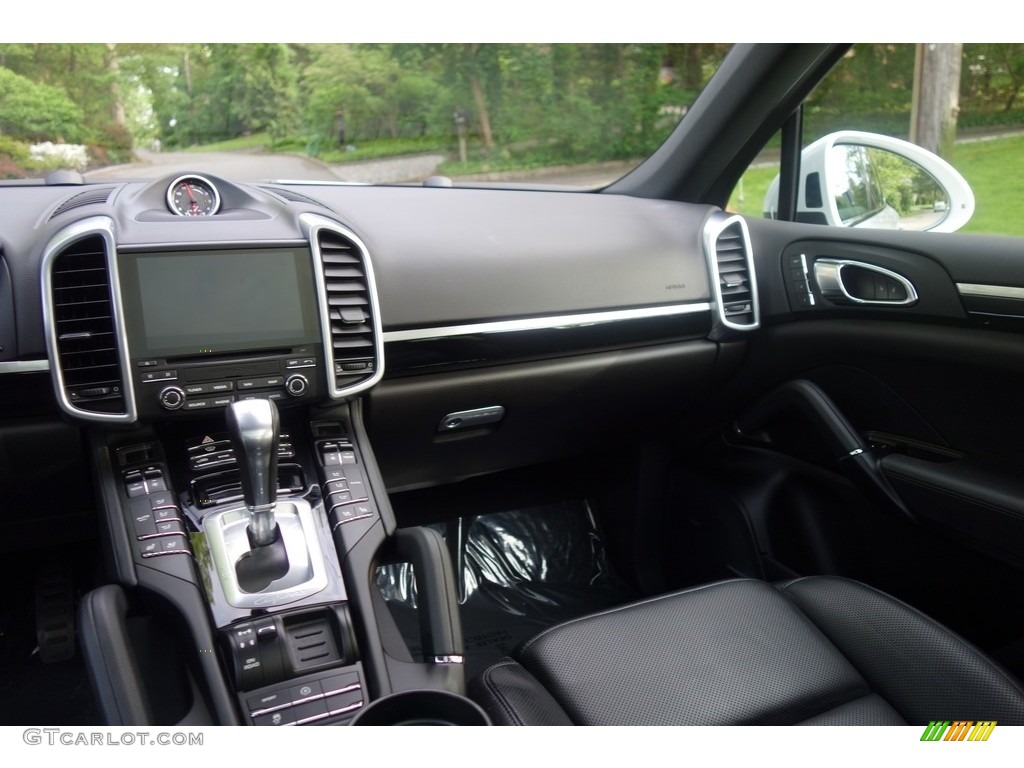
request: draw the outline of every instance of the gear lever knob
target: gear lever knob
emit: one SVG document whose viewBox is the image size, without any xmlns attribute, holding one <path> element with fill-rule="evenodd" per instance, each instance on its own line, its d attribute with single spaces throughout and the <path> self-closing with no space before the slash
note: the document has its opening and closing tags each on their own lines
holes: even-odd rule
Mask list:
<svg viewBox="0 0 1024 768">
<path fill-rule="evenodd" d="M 250 512 L 249 531 L 252 543 L 257 546 L 266 546 L 274 541 L 276 534 L 274 515 L 277 487 L 277 458 L 279 438 L 279 418 L 276 405 L 270 399 L 250 399 L 231 403 L 227 408 L 226 418 L 228 431 L 240 472 L 244 501 Z"/>
</svg>

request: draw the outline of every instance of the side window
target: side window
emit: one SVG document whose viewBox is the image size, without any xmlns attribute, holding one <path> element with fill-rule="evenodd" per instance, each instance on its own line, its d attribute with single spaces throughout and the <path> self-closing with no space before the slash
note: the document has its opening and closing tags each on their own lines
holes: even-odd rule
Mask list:
<svg viewBox="0 0 1024 768">
<path fill-rule="evenodd" d="M 1019 135 L 1024 99 L 1024 44 L 865 44 L 852 47 L 805 102 L 797 210 L 794 219 L 835 226 L 1024 235 L 1024 219 L 999 214 L 1024 203 L 1024 191 L 1006 183 L 1005 168 L 1016 166 L 1017 155 L 1024 155 L 1024 138 Z M 732 193 L 728 209 L 752 217 L 777 217 L 780 135 L 776 135 L 746 172 Z"/>
</svg>

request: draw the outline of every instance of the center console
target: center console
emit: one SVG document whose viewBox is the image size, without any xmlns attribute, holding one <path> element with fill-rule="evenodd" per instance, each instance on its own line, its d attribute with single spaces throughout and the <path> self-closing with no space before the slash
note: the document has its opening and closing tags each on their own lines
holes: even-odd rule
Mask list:
<svg viewBox="0 0 1024 768">
<path fill-rule="evenodd" d="M 304 409 L 285 411 L 281 422 L 273 399 L 234 401 L 216 418 L 162 425 L 141 443 L 134 434 L 126 445 L 115 434 L 104 447 L 111 461 L 119 519 L 114 514 L 111 529 L 121 524 L 130 542 L 133 577 L 139 586 L 175 603 L 192 624 L 208 624 L 215 646 L 202 650 L 218 661 L 229 695 L 234 698 L 242 721 L 264 726 L 346 721 L 372 697 L 359 635 L 372 643 L 372 635 L 356 630 L 361 621 L 376 622 L 374 615 L 354 614 L 342 562 L 362 541 L 379 547 L 386 538 L 386 526 L 368 482 L 368 461 L 352 434 L 348 418 L 308 420 Z M 201 598 L 203 613 L 179 598 L 187 585 Z M 371 686 L 390 688 L 385 675 Z"/>
<path fill-rule="evenodd" d="M 303 213 L 298 222 L 299 238 L 258 245 L 225 245 L 217 248 L 118 246 L 107 223 L 74 230 L 102 241 L 119 382 L 102 384 L 84 381 L 69 366 L 68 344 L 91 341 L 66 329 L 76 313 L 53 307 L 48 331 L 61 405 L 75 417 L 105 422 L 89 432 L 113 583 L 86 596 L 80 613 L 82 644 L 104 716 L 110 724 L 245 724 L 274 726 L 349 723 L 366 705 L 406 691 L 438 691 L 445 708 L 464 691 L 461 633 L 448 553 L 438 535 L 427 529 L 398 530 L 362 424 L 360 393 L 382 376 L 383 349 L 371 266 L 365 249 L 353 233 L 322 217 Z M 395 560 L 413 563 L 420 592 L 423 655 L 413 658 L 373 583 L 376 565 Z M 103 264 L 91 252 L 87 264 L 75 245 L 46 255 L 44 290 L 71 292 L 85 262 L 93 285 Z M 404 704 L 399 719 L 418 719 Z"/>
</svg>

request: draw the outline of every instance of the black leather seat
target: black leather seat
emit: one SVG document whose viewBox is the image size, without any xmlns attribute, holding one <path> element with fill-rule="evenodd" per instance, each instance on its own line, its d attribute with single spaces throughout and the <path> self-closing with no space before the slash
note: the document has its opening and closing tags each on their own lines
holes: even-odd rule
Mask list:
<svg viewBox="0 0 1024 768">
<path fill-rule="evenodd" d="M 469 691 L 496 723 L 531 725 L 908 725 L 926 725 L 932 720 L 993 720 L 1001 724 L 1024 724 L 1024 688 L 1013 677 L 963 639 L 911 607 L 862 583 L 835 577 L 806 577 L 775 586 L 756 580 L 728 580 L 678 592 L 577 619 L 546 630 L 474 680 Z"/>
</svg>

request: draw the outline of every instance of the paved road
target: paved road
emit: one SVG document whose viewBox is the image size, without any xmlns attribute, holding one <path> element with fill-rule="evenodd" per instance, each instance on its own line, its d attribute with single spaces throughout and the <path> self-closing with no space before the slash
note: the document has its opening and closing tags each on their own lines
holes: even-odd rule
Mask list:
<svg viewBox="0 0 1024 768">
<path fill-rule="evenodd" d="M 354 162 L 340 165 L 334 165 L 329 168 L 338 180 L 374 184 L 384 184 L 414 182 L 419 182 L 435 174 L 438 167 L 446 158 L 443 154 L 432 153 L 412 155 L 375 160 Z"/>
<path fill-rule="evenodd" d="M 337 181 L 374 184 L 417 183 L 436 173 L 445 156 L 441 154 L 422 154 L 329 166 L 319 161 L 301 155 L 240 152 L 169 152 L 161 153 L 137 150 L 138 162 L 89 171 L 84 174 L 88 180 L 149 180 L 179 172 L 207 173 L 228 179 L 245 182 L 275 180 Z M 505 172 L 456 177 L 455 181 L 498 182 L 521 181 L 533 184 L 567 185 L 592 188 L 603 186 L 620 177 L 632 167 L 632 163 L 602 163 L 591 166 L 567 166 L 514 173 Z"/>
<path fill-rule="evenodd" d="M 178 172 L 190 171 L 220 176 L 227 179 L 244 182 L 295 179 L 325 181 L 339 181 L 338 177 L 324 164 L 301 155 L 281 154 L 254 154 L 239 152 L 176 152 L 156 153 L 143 150 L 136 150 L 139 162 L 90 171 L 84 174 L 88 180 L 125 179 L 149 180 Z"/>
</svg>

